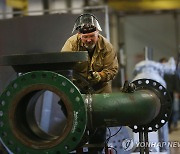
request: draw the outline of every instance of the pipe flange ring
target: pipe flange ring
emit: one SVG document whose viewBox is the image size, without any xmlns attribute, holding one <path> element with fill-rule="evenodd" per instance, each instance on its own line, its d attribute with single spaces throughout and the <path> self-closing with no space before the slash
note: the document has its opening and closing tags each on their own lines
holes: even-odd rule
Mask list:
<svg viewBox="0 0 180 154">
<path fill-rule="evenodd" d="M 168 121 L 172 111 L 172 101 L 170 96 L 168 92 L 165 87 L 164 87 L 159 83 L 153 80 L 149 79 L 140 79 L 132 82 L 135 86 L 136 87 L 135 91 L 143 89 L 148 89 L 152 91 L 157 95 L 160 100 L 161 105 L 160 110 L 158 114 L 149 124 L 137 126 L 137 125 L 131 127 L 135 133 L 136 132 L 145 131 L 145 130 L 149 132 L 156 131 L 159 129 Z"/>
<path fill-rule="evenodd" d="M 84 102 L 80 92 L 76 86 L 69 80 L 63 76 L 59 74 L 53 72 L 47 71 L 36 71 L 24 74 L 13 81 L 9 84 L 2 94 L 0 98 L 0 135 L 4 144 L 14 153 L 31 154 L 37 154 L 41 153 L 48 154 L 48 153 L 63 154 L 69 153 L 71 151 L 77 146 L 81 139 L 84 134 L 86 128 L 87 118 Z M 68 113 L 67 116 L 67 123 L 63 131 L 62 135 L 53 137 L 47 135 L 46 138 L 38 136 L 30 126 L 28 125 L 26 112 L 31 98 L 39 92 L 44 90 L 51 91 L 60 97 L 63 101 Z"/>
</svg>

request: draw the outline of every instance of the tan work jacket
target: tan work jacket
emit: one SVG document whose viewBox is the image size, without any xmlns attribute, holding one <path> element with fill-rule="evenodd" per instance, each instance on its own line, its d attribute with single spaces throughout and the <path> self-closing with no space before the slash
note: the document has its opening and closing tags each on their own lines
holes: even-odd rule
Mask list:
<svg viewBox="0 0 180 154">
<path fill-rule="evenodd" d="M 111 86 L 111 80 L 114 79 L 114 78 L 118 71 L 118 62 L 116 54 L 113 48 L 111 43 L 107 42 L 109 41 L 101 35 L 99 33 L 99 38 L 95 48 L 94 54 L 93 55 L 91 60 L 89 56 L 89 58 L 88 62 L 83 62 L 78 64 L 74 69 L 88 80 L 90 76 L 89 70 L 90 71 L 94 71 L 101 72 L 102 76 L 101 75 L 102 78 L 100 82 L 95 84 L 96 83 L 91 83 L 91 81 L 89 80 L 96 93 L 109 93 L 112 91 Z M 80 34 L 76 34 L 72 36 L 71 36 L 65 43 L 61 51 L 67 51 L 65 52 L 71 51 L 75 51 L 73 52 L 80 51 L 86 51 L 86 48 L 84 47 L 79 35 Z"/>
</svg>

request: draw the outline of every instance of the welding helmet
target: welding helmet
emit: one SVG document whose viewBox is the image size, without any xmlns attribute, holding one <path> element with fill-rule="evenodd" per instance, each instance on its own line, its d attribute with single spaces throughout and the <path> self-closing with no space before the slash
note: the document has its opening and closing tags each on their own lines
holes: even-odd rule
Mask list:
<svg viewBox="0 0 180 154">
<path fill-rule="evenodd" d="M 82 14 L 76 19 L 74 27 L 72 33 L 76 30 L 80 31 L 79 32 L 84 34 L 87 33 L 93 32 L 97 30 L 102 31 L 102 30 L 97 19 L 93 14 L 85 13 L 86 14 Z"/>
</svg>

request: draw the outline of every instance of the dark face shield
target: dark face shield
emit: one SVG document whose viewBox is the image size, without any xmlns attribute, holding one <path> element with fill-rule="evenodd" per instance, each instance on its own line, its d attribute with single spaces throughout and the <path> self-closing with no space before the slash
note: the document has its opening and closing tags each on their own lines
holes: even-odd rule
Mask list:
<svg viewBox="0 0 180 154">
<path fill-rule="evenodd" d="M 76 30 L 78 30 L 82 33 L 87 33 L 92 32 L 96 30 L 102 31 L 102 30 L 98 22 L 98 21 L 94 15 L 90 14 L 83 14 L 79 16 L 76 20 L 72 33 Z"/>
</svg>

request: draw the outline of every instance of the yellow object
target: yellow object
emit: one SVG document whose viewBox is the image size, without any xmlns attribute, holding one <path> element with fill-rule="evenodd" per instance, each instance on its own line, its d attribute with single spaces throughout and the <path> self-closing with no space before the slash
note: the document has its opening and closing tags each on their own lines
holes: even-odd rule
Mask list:
<svg viewBox="0 0 180 154">
<path fill-rule="evenodd" d="M 165 10 L 169 10 L 180 9 L 180 0 L 109 0 L 108 3 L 109 6 L 117 10 L 122 11 L 146 11 Z"/>
<path fill-rule="evenodd" d="M 6 4 L 9 6 L 13 7 L 14 8 L 25 10 L 27 10 L 28 6 L 28 0 L 6 0 Z"/>
</svg>

